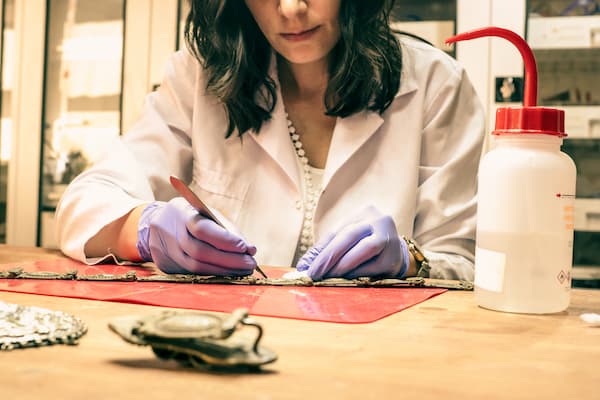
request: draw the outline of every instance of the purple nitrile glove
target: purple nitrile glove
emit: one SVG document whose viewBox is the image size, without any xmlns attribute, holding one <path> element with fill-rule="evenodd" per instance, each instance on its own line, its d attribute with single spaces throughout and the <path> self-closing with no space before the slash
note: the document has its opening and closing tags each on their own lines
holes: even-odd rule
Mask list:
<svg viewBox="0 0 600 400">
<path fill-rule="evenodd" d="M 166 273 L 175 273 L 230 276 L 241 276 L 251 274 L 258 264 L 253 257 L 256 253 L 256 248 L 248 244 L 242 237 L 223 228 L 210 219 L 203 216 L 183 198 L 177 197 L 165 203 L 157 201 L 149 204 L 142 212 L 138 225 L 138 238 L 136 243 L 140 256 L 146 261 L 153 261 L 159 269 Z"/>
<path fill-rule="evenodd" d="M 302 256 L 296 266 L 298 271 L 306 271 L 313 280 L 336 277 L 341 277 L 350 279 L 365 276 L 401 277 L 407 272 L 410 260 L 407 243 L 398 234 L 393 219 L 389 216 L 383 215 L 373 207 L 367 207 L 352 221 L 336 232 L 327 234 Z"/>
</svg>

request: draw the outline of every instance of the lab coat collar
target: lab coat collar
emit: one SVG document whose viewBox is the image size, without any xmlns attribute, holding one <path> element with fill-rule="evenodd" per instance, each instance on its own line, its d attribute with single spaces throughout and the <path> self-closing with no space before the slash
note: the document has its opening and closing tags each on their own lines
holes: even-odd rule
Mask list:
<svg viewBox="0 0 600 400">
<path fill-rule="evenodd" d="M 338 118 L 336 123 L 330 148 L 322 184 L 324 189 L 335 174 L 351 156 L 359 150 L 384 122 L 383 118 L 379 113 L 366 110 L 344 118 Z M 395 96 L 397 98 L 412 93 L 418 89 L 416 77 L 415 64 L 410 58 L 409 52 L 402 50 L 402 60 L 403 64 L 400 87 Z"/>
<path fill-rule="evenodd" d="M 295 151 L 288 135 L 287 124 L 277 71 L 276 56 L 273 52 L 269 69 L 269 75 L 276 84 L 276 101 L 271 120 L 264 123 L 259 134 L 253 131 L 249 134 L 280 167 L 284 172 L 291 187 L 300 194 L 301 188 L 301 176 L 297 163 Z M 366 110 L 344 118 L 338 118 L 334 130 L 321 187 L 325 188 L 333 176 L 356 151 L 373 135 L 385 120 L 376 112 Z M 395 97 L 397 98 L 417 90 L 416 76 L 412 62 L 408 59 L 408 53 L 403 51 L 403 66 L 401 84 L 398 92 Z"/>
<path fill-rule="evenodd" d="M 410 59 L 411 55 L 408 51 L 404 51 L 402 43 L 400 41 L 402 52 L 402 69 L 401 76 L 400 87 L 394 98 L 397 98 L 405 95 L 417 90 L 418 88 L 416 77 L 417 75 L 415 69 L 415 63 Z"/>
<path fill-rule="evenodd" d="M 337 118 L 333 134 L 322 183 L 324 189 L 332 177 L 343 165 L 377 130 L 383 122 L 383 118 L 376 112 L 364 111 L 345 118 Z M 288 134 L 287 125 L 283 103 L 279 98 L 272 115 L 272 119 L 264 123 L 259 135 L 252 131 L 250 135 L 278 165 L 285 173 L 292 188 L 300 193 L 301 187 L 300 181 L 301 177 L 294 148 Z"/>
<path fill-rule="evenodd" d="M 289 134 L 277 71 L 276 56 L 273 52 L 269 69 L 269 75 L 276 85 L 276 103 L 270 120 L 263 123 L 260 132 L 251 131 L 250 135 L 279 166 L 284 172 L 292 189 L 300 193 L 301 189 L 300 180 L 300 172 L 297 164 L 296 155 Z"/>
<path fill-rule="evenodd" d="M 322 187 L 325 189 L 327 185 L 335 174 L 353 154 L 357 152 L 363 145 L 377 130 L 383 122 L 383 118 L 378 113 L 369 111 L 363 111 L 344 118 L 338 118 L 335 126 L 329 151 L 325 170 L 323 178 Z"/>
</svg>

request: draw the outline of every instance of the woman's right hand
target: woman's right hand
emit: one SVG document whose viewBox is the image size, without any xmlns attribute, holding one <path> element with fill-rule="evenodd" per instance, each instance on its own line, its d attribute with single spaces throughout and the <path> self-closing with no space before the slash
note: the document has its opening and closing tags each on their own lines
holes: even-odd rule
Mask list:
<svg viewBox="0 0 600 400">
<path fill-rule="evenodd" d="M 256 247 L 249 244 L 241 237 L 223 228 L 213 221 L 201 215 L 183 197 L 178 197 L 166 202 L 156 201 L 145 207 L 141 214 L 138 224 L 138 236 L 136 246 L 142 259 L 146 261 L 153 261 L 159 269 L 166 273 L 198 274 L 205 275 L 234 276 L 250 275 L 258 264 L 253 257 L 256 253 Z"/>
</svg>

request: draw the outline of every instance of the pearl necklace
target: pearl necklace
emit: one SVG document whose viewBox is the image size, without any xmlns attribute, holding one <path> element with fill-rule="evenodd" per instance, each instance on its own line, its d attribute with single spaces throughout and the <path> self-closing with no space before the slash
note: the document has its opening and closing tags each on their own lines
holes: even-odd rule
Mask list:
<svg viewBox="0 0 600 400">
<path fill-rule="evenodd" d="M 298 252 L 299 256 L 303 255 L 314 243 L 313 228 L 313 219 L 317 203 L 321 190 L 320 186 L 314 184 L 313 177 L 313 169 L 310 165 L 298 133 L 292 122 L 289 118 L 287 111 L 285 114 L 287 122 L 288 130 L 290 137 L 301 166 L 303 175 L 304 192 L 304 215 L 301 235 L 299 243 Z"/>
</svg>

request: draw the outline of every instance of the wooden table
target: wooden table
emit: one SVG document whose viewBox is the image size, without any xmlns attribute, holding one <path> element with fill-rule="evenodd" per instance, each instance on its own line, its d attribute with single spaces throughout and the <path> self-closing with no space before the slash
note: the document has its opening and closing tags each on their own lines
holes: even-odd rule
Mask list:
<svg viewBox="0 0 600 400">
<path fill-rule="evenodd" d="M 547 316 L 521 315 L 488 311 L 476 306 L 472 292 L 449 292 L 372 324 L 348 325 L 257 317 L 265 329 L 263 344 L 278 352 L 279 360 L 256 374 L 233 374 L 201 372 L 156 359 L 148 347 L 138 347 L 127 344 L 107 329 L 107 322 L 114 317 L 132 314 L 148 314 L 158 311 L 157 307 L 0 292 L 0 301 L 39 306 L 75 314 L 88 323 L 89 331 L 77 346 L 59 345 L 0 353 L 0 389 L 1 399 L 239 399 L 463 399 L 600 399 L 600 328 L 587 327 L 578 317 L 583 312 L 600 312 L 600 291 L 578 289 L 572 291 L 571 307 L 566 312 Z M 0 246 L 0 262 L 29 261 L 37 259 L 60 257 L 58 252 Z"/>
</svg>

